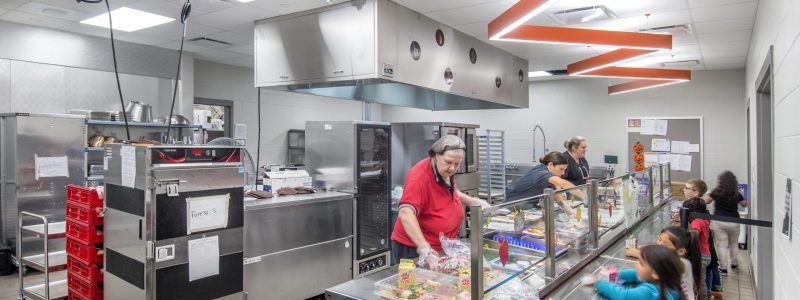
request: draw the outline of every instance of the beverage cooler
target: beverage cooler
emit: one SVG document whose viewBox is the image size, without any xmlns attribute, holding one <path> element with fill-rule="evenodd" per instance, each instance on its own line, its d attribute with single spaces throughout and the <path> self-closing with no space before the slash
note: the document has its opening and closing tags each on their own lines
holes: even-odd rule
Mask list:
<svg viewBox="0 0 800 300">
<path fill-rule="evenodd" d="M 349 193 L 354 195 L 354 234 L 353 277 L 360 277 L 388 267 L 390 246 L 390 188 L 391 128 L 390 123 L 353 121 L 319 122 L 306 122 L 306 170 L 311 174 L 316 188 Z"/>
<path fill-rule="evenodd" d="M 164 145 L 160 146 L 136 146 L 113 144 L 105 148 L 109 168 L 105 176 L 105 188 L 106 192 L 104 282 L 106 299 L 217 299 L 243 296 L 243 187 L 245 180 L 241 149 L 237 147 Z"/>
</svg>

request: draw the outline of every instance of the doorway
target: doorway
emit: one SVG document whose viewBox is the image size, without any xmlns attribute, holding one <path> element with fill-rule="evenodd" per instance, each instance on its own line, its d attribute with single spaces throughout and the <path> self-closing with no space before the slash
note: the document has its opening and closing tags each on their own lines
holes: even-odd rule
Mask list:
<svg viewBox="0 0 800 300">
<path fill-rule="evenodd" d="M 774 143 L 773 132 L 774 128 L 773 111 L 773 70 L 772 57 L 773 49 L 771 46 L 755 83 L 756 95 L 756 114 L 755 127 L 756 149 L 756 176 L 757 194 L 755 199 L 756 213 L 754 217 L 761 220 L 773 221 L 773 209 L 774 205 L 773 190 L 773 154 Z M 760 299 L 773 299 L 773 235 L 772 228 L 757 227 L 757 240 L 750 245 L 757 245 L 756 296 Z"/>
<path fill-rule="evenodd" d="M 233 101 L 201 98 L 195 98 L 193 107 L 194 115 L 194 125 L 202 125 L 207 135 L 207 142 L 219 137 L 232 137 L 233 115 Z"/>
</svg>

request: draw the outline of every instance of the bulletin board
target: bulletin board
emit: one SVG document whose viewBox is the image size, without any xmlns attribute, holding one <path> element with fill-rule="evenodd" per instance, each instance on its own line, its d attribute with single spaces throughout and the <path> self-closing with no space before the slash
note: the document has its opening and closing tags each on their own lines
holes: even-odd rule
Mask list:
<svg viewBox="0 0 800 300">
<path fill-rule="evenodd" d="M 633 145 L 639 142 L 644 146 L 644 153 L 649 154 L 651 159 L 653 153 L 660 153 L 658 162 L 671 161 L 672 165 L 671 177 L 672 181 L 686 181 L 690 179 L 703 179 L 703 122 L 702 117 L 629 117 L 626 122 L 627 134 L 627 160 L 629 171 L 633 171 L 634 165 L 633 157 L 634 157 Z M 656 151 L 652 148 L 654 139 L 669 140 L 670 151 Z M 661 135 L 663 128 L 657 129 L 655 134 L 650 130 L 654 127 L 646 126 L 643 133 L 642 122 L 646 125 L 659 124 L 665 123 L 666 127 L 665 134 Z M 690 167 L 690 170 L 677 170 L 676 161 L 683 159 L 683 167 Z M 690 156 L 692 162 L 688 163 L 687 157 L 680 156 Z M 678 142 L 678 147 L 672 147 L 674 142 Z M 673 153 L 676 148 L 679 153 Z"/>
</svg>

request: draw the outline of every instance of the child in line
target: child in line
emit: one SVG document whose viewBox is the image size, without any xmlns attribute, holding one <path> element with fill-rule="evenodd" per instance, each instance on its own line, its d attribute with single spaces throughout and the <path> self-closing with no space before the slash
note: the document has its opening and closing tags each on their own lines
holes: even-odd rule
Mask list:
<svg viewBox="0 0 800 300">
<path fill-rule="evenodd" d="M 696 300 L 696 291 L 700 288 L 701 269 L 701 258 L 700 254 L 698 236 L 695 231 L 688 231 L 678 226 L 672 226 L 663 229 L 658 237 L 657 244 L 664 246 L 676 252 L 683 263 L 684 267 L 684 271 L 682 275 L 682 289 L 687 299 Z M 626 248 L 625 252 L 627 256 L 639 258 L 640 254 L 639 249 L 631 248 Z"/>
<path fill-rule="evenodd" d="M 595 287 L 600 295 L 612 300 L 688 300 L 681 291 L 681 275 L 683 271 L 684 265 L 674 250 L 658 245 L 649 245 L 641 248 L 639 262 L 635 269 L 626 269 L 619 272 L 618 279 L 625 284 L 636 284 L 632 288 L 604 280 L 600 280 L 595 283 Z"/>
<path fill-rule="evenodd" d="M 706 282 L 706 271 L 711 261 L 710 242 L 710 224 L 708 220 L 692 218 L 689 219 L 689 229 L 697 231 L 699 239 L 702 269 L 700 282 L 701 286 L 697 293 L 697 298 L 701 300 L 708 300 L 708 288 Z M 707 186 L 704 181 L 697 179 L 690 179 L 685 185 L 683 192 L 687 200 L 683 202 L 683 207 L 689 210 L 689 212 L 709 214 L 704 200 L 700 198 L 707 192 Z"/>
<path fill-rule="evenodd" d="M 708 290 L 709 295 L 710 295 L 709 299 L 722 299 L 724 295 L 721 284 L 721 276 L 719 267 L 720 267 L 715 245 L 714 232 L 715 231 L 711 230 L 709 236 L 710 248 L 711 256 L 711 260 L 710 264 L 706 270 L 706 283 Z"/>
</svg>

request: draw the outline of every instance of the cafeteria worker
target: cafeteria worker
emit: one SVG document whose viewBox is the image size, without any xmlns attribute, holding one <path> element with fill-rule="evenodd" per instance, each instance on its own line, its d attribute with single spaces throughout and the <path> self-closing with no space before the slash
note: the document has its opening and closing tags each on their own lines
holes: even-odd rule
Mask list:
<svg viewBox="0 0 800 300">
<path fill-rule="evenodd" d="M 485 209 L 490 206 L 486 201 L 467 195 L 459 191 L 455 179 L 455 175 L 464 158 L 466 146 L 459 137 L 452 135 L 445 135 L 432 144 L 428 152 L 428 157 L 423 159 L 414 165 L 408 172 L 402 196 L 398 204 L 398 216 L 391 239 L 391 247 L 392 265 L 397 264 L 400 259 L 419 258 L 418 264 L 431 263 L 437 259 L 442 249 L 439 237 L 440 233 L 450 239 L 456 239 L 461 222 L 464 218 L 464 206 L 478 205 Z"/>
</svg>

